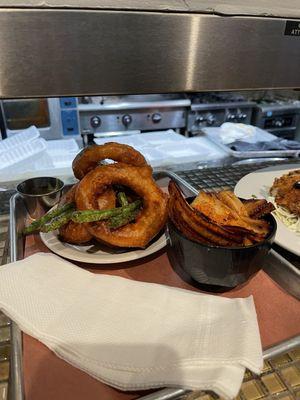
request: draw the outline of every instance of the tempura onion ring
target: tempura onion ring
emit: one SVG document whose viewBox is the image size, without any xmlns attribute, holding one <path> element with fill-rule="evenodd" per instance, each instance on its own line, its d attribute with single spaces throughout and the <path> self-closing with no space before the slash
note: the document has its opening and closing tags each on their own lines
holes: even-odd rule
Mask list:
<svg viewBox="0 0 300 400">
<path fill-rule="evenodd" d="M 93 237 L 85 227 L 84 224 L 76 223 L 72 221 L 69 221 L 59 229 L 59 234 L 62 240 L 65 242 L 73 244 L 83 244 L 89 242 Z"/>
<path fill-rule="evenodd" d="M 59 234 L 62 240 L 69 243 L 76 244 L 83 244 L 89 242 L 93 237 L 91 233 L 86 229 L 86 224 L 82 223 L 78 223 L 71 221 L 69 221 L 59 229 Z M 111 187 L 106 189 L 103 193 L 98 196 L 96 200 L 97 209 L 102 210 L 114 208 L 116 205 L 116 196 L 114 191 Z M 75 202 L 75 198 L 78 185 L 74 185 L 66 194 L 62 199 L 61 204 Z"/>
<path fill-rule="evenodd" d="M 73 161 L 72 166 L 75 177 L 80 180 L 90 171 L 97 167 L 100 162 L 106 159 L 110 159 L 119 162 L 135 166 L 144 166 L 148 164 L 142 154 L 130 146 L 113 142 L 109 142 L 102 145 L 93 145 L 83 149 L 75 158 Z"/>
<path fill-rule="evenodd" d="M 119 162 L 114 164 L 99 166 L 91 171 L 79 182 L 76 194 L 76 205 L 78 210 L 91 210 L 95 209 L 97 202 L 97 197 L 105 187 L 113 185 L 121 185 L 126 186 L 133 190 L 138 196 L 142 198 L 143 206 L 135 222 L 126 225 L 117 229 L 113 230 L 109 228 L 106 222 L 95 222 L 86 224 L 87 230 L 98 240 L 114 246 L 123 247 L 145 247 L 149 242 L 165 225 L 167 218 L 167 196 L 156 184 L 152 177 L 152 169 L 148 166 L 134 166 Z"/>
</svg>

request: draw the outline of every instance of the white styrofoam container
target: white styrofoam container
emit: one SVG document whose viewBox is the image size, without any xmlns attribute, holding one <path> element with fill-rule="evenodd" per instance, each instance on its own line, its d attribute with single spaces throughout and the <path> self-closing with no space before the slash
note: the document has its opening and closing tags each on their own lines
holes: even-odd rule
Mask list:
<svg viewBox="0 0 300 400">
<path fill-rule="evenodd" d="M 170 129 L 165 131 L 158 131 L 111 138 L 99 138 L 94 140 L 98 144 L 103 144 L 109 141 L 113 141 L 124 144 L 128 144 L 132 146 L 143 154 L 149 164 L 153 167 L 161 167 L 177 163 L 199 162 L 214 159 L 219 159 L 225 157 L 226 153 L 218 146 L 204 136 L 192 138 L 187 138 Z"/>
<path fill-rule="evenodd" d="M 148 163 L 153 167 L 155 167 L 164 166 L 169 164 L 170 160 L 164 151 L 163 151 L 151 146 L 147 147 L 148 146 L 145 146 L 141 147 L 135 147 L 135 149 L 139 151 L 145 158 Z"/>
<path fill-rule="evenodd" d="M 157 151 L 158 150 L 164 153 L 165 157 L 169 164 L 174 164 L 198 162 L 202 162 L 213 159 L 222 158 L 224 153 L 217 151 L 214 147 L 218 146 L 212 146 L 209 141 L 201 140 L 203 138 L 192 138 L 186 140 L 182 146 L 179 142 L 175 143 L 167 143 L 162 146 L 157 147 Z"/>
<path fill-rule="evenodd" d="M 74 159 L 78 153 L 78 151 L 76 152 L 77 151 L 73 152 L 65 153 L 58 154 L 60 153 L 55 154 L 51 154 L 51 159 L 53 163 L 55 168 L 62 168 L 71 167 Z"/>
<path fill-rule="evenodd" d="M 205 136 L 198 136 L 194 137 L 188 138 L 186 143 L 190 145 L 191 144 L 195 143 L 194 144 L 202 146 L 203 149 L 205 149 L 205 154 L 203 154 L 203 157 L 207 159 L 212 160 L 224 158 L 228 156 L 227 152 L 221 148 L 216 144 L 210 140 Z"/>
<path fill-rule="evenodd" d="M 141 134 L 140 137 L 144 142 L 145 145 L 159 146 L 164 144 L 167 143 L 172 143 L 181 141 L 185 141 L 187 138 L 184 136 L 177 133 L 174 130 L 171 129 L 164 131 L 159 131 L 144 133 Z"/>
<path fill-rule="evenodd" d="M 126 144 L 133 147 L 141 146 L 145 145 L 145 143 L 141 138 L 141 134 L 133 134 L 131 135 L 119 136 L 103 138 L 95 138 L 94 141 L 97 145 L 102 145 L 108 142 L 113 142 L 121 144 Z"/>
<path fill-rule="evenodd" d="M 177 134 L 174 130 L 170 129 L 163 131 L 158 131 L 143 133 L 115 137 L 99 138 L 94 139 L 95 143 L 99 145 L 104 144 L 108 142 L 116 142 L 122 144 L 127 144 L 134 147 L 142 147 L 146 146 L 147 147 L 152 146 L 154 147 L 162 145 L 165 143 L 172 143 L 185 140 L 187 139 L 183 135 Z"/>
<path fill-rule="evenodd" d="M 48 140 L 47 143 L 47 151 L 50 155 L 55 154 L 62 154 L 73 153 L 79 151 L 79 147 L 75 139 L 73 138 L 69 138 L 71 139 Z"/>
<path fill-rule="evenodd" d="M 30 142 L 38 138 L 39 138 L 40 134 L 38 130 L 35 126 L 32 126 L 22 131 L 17 133 L 12 136 L 0 141 L 0 153 L 6 152 L 8 150 L 12 149 Z"/>
<path fill-rule="evenodd" d="M 20 145 L 10 149 L 0 154 L 0 173 L 1 173 L 10 169 L 12 174 L 19 168 L 26 170 L 29 166 L 29 164 L 31 168 L 33 162 L 42 156 L 46 151 L 46 142 L 43 138 L 38 138 Z"/>
</svg>

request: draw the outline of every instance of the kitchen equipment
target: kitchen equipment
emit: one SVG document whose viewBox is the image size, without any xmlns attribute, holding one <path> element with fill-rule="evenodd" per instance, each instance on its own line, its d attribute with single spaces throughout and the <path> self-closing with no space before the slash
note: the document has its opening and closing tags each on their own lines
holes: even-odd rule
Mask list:
<svg viewBox="0 0 300 400">
<path fill-rule="evenodd" d="M 252 114 L 255 104 L 255 103 L 248 100 L 241 95 L 230 92 L 221 93 L 213 92 L 211 93 L 201 93 L 191 96 L 191 108 L 188 114 L 187 130 L 192 135 L 196 135 L 202 128 L 209 127 L 217 127 L 221 125 L 225 122 L 232 122 L 248 124 L 251 122 Z"/>
<path fill-rule="evenodd" d="M 22 196 L 26 205 L 27 211 L 32 219 L 36 219 L 40 217 L 47 211 L 59 202 L 64 186 L 64 182 L 57 178 L 51 177 L 39 177 L 35 178 L 32 178 L 24 181 L 19 184 L 16 189 L 18 193 Z"/>
<path fill-rule="evenodd" d="M 48 140 L 70 137 L 80 139 L 77 105 L 77 99 L 74 97 L 66 97 L 64 98 L 46 98 L 28 99 L 16 100 L 18 99 L 3 100 L 2 105 L 4 122 L 6 129 L 6 133 L 7 137 L 17 136 L 23 130 L 33 125 L 38 129 L 41 137 Z"/>
<path fill-rule="evenodd" d="M 111 136 L 111 132 L 118 132 L 123 133 L 137 130 L 142 132 L 166 129 L 175 129 L 179 130 L 186 127 L 186 118 L 187 110 L 190 105 L 190 100 L 183 95 L 169 94 L 156 94 L 154 95 L 108 96 L 83 98 L 79 99 L 78 109 L 81 129 L 83 134 L 93 134 L 97 136 Z"/>
<path fill-rule="evenodd" d="M 172 222 L 168 221 L 168 230 L 170 241 L 170 245 L 168 248 L 168 256 L 171 263 L 176 270 L 179 268 L 184 271 L 203 287 L 201 288 L 206 291 L 226 291 L 246 282 L 251 277 L 261 269 L 265 259 L 270 250 L 275 236 L 277 225 L 273 216 L 269 215 L 266 219 L 270 225 L 270 231 L 267 237 L 262 241 L 251 246 L 243 247 L 227 247 L 204 245 L 193 241 L 187 238 L 176 228 Z M 193 198 L 188 200 L 192 202 Z"/>
<path fill-rule="evenodd" d="M 282 138 L 291 139 L 300 139 L 300 101 L 291 99 L 282 99 L 275 98 L 271 99 L 263 99 L 257 102 L 253 115 L 252 123 L 257 126 L 268 131 L 274 135 Z"/>
<path fill-rule="evenodd" d="M 256 0 L 249 5 L 242 1 L 215 1 L 209 8 L 206 1 L 183 2 L 170 0 L 149 2 L 115 1 L 108 2 L 92 0 L 88 5 L 82 1 L 70 2 L 62 1 L 58 3 L 52 0 L 42 4 L 39 0 L 21 1 L 11 9 L 11 1 L 2 0 L 0 14 L 0 51 L 1 55 L 0 74 L 0 98 L 102 95 L 113 94 L 170 93 L 271 88 L 300 88 L 299 66 L 300 62 L 300 44 L 297 25 L 300 15 L 298 4 L 293 0 L 287 0 L 282 5 L 278 2 L 272 4 Z"/>
</svg>

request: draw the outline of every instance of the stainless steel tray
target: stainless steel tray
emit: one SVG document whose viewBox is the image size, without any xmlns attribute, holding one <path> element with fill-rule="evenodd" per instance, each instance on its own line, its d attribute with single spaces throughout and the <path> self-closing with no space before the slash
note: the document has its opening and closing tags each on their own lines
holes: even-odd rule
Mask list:
<svg viewBox="0 0 300 400">
<path fill-rule="evenodd" d="M 234 157 L 239 159 L 256 158 L 282 157 L 286 157 L 297 158 L 300 156 L 300 149 L 294 150 L 290 149 L 284 150 L 280 150 L 244 151 L 245 152 L 232 150 L 231 148 L 224 144 L 214 135 L 210 133 L 210 129 L 211 130 L 215 128 L 204 128 L 202 130 L 207 138 L 226 152 L 229 156 Z"/>
<path fill-rule="evenodd" d="M 10 244 L 11 260 L 12 262 L 20 260 L 24 257 L 24 242 L 22 232 L 24 226 L 27 213 L 25 206 L 20 195 L 16 194 L 10 198 Z M 9 400 L 24 400 L 23 374 L 22 367 L 22 338 L 21 331 L 15 323 L 12 323 L 11 347 L 12 345 L 11 355 L 10 382 L 8 396 Z M 140 398 L 140 400 L 171 400 L 178 399 L 184 395 L 189 393 L 191 391 L 175 388 L 161 390 L 149 395 Z M 298 336 L 283 342 L 276 346 L 268 349 L 264 353 L 264 358 L 267 359 L 274 356 L 291 350 L 299 346 L 300 346 L 300 335 Z M 169 177 L 174 177 L 172 174 L 161 171 L 156 174 L 156 178 Z M 277 271 L 275 275 L 279 272 Z"/>
</svg>

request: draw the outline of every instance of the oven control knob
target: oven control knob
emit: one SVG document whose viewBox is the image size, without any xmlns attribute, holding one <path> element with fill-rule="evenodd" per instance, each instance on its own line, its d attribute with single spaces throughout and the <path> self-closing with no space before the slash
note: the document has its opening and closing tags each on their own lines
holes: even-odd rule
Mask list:
<svg viewBox="0 0 300 400">
<path fill-rule="evenodd" d="M 240 120 L 245 120 L 247 118 L 247 114 L 243 113 L 239 113 L 241 114 L 238 114 L 237 119 Z"/>
<path fill-rule="evenodd" d="M 100 117 L 96 116 L 92 116 L 94 117 L 91 117 L 90 121 L 90 125 L 94 128 L 96 128 L 100 127 L 101 123 L 101 121 Z"/>
<path fill-rule="evenodd" d="M 277 127 L 279 128 L 283 126 L 283 121 L 281 120 L 276 120 L 274 124 L 276 128 Z"/>
<path fill-rule="evenodd" d="M 237 116 L 234 114 L 228 114 L 227 117 L 227 121 L 233 121 L 237 119 Z"/>
<path fill-rule="evenodd" d="M 125 115 L 122 117 L 122 121 L 125 127 L 127 127 L 131 124 L 132 120 L 132 117 L 129 115 Z"/>
<path fill-rule="evenodd" d="M 195 123 L 199 125 L 200 124 L 206 121 L 206 118 L 202 116 L 198 116 L 195 120 Z"/>
<path fill-rule="evenodd" d="M 159 113 L 155 113 L 152 115 L 152 119 L 153 123 L 159 123 L 162 119 L 162 115 Z"/>
<path fill-rule="evenodd" d="M 216 122 L 216 118 L 212 115 L 214 114 L 208 114 L 206 118 L 206 124 L 211 126 L 212 125 Z"/>
</svg>

